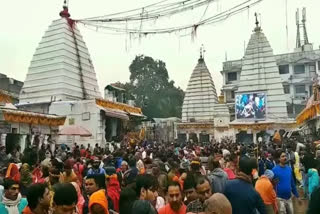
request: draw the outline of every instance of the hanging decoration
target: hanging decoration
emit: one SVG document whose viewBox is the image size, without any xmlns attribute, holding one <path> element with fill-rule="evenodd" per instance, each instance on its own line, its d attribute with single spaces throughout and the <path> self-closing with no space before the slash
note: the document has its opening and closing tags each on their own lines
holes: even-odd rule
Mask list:
<svg viewBox="0 0 320 214">
<path fill-rule="evenodd" d="M 57 126 L 64 125 L 64 124 L 66 117 L 55 116 L 51 115 L 47 115 L 35 113 L 21 111 L 15 110 L 1 110 L 3 114 L 4 118 L 4 120 L 8 122 L 19 123 L 24 123 L 38 125 Z"/>
<path fill-rule="evenodd" d="M 317 102 L 306 108 L 297 116 L 296 121 L 298 125 L 299 125 L 307 121 L 308 120 L 313 119 L 315 117 L 320 115 L 320 103 L 318 102 Z"/>
<path fill-rule="evenodd" d="M 131 106 L 126 104 L 113 102 L 107 100 L 96 98 L 96 104 L 102 107 L 111 109 L 120 110 L 130 114 L 130 113 L 135 114 L 142 115 L 142 111 L 141 108 Z"/>
<path fill-rule="evenodd" d="M 318 83 L 318 76 L 316 76 L 313 81 L 313 94 L 308 101 L 305 109 L 296 117 L 296 121 L 298 125 L 299 125 L 317 116 L 320 116 L 320 87 Z"/>
<path fill-rule="evenodd" d="M 6 93 L 4 91 L 0 90 L 0 103 L 12 103 L 12 97 Z"/>
<path fill-rule="evenodd" d="M 163 1 L 137 9 L 107 15 L 103 16 L 84 19 L 79 19 L 74 21 L 82 24 L 88 28 L 96 30 L 103 30 L 109 32 L 115 32 L 119 34 L 137 34 L 139 38 L 152 34 L 164 34 L 180 32 L 187 30 L 192 30 L 189 32 L 194 38 L 196 35 L 197 29 L 201 26 L 214 24 L 225 20 L 237 14 L 247 10 L 250 8 L 263 1 L 264 0 L 245 0 L 241 3 L 215 15 L 204 18 L 207 11 L 208 5 L 218 0 L 186 0 L 168 3 L 168 0 L 163 0 Z M 200 20 L 195 23 L 185 25 L 162 28 L 143 28 L 142 23 L 148 23 L 154 27 L 154 23 L 150 24 L 150 21 L 154 21 L 164 17 L 169 17 L 188 11 L 197 9 L 202 7 L 206 6 L 204 13 L 201 17 Z M 131 27 L 127 26 L 131 23 Z"/>
<path fill-rule="evenodd" d="M 241 131 L 246 131 L 250 129 L 251 130 L 260 131 L 274 129 L 287 129 L 296 128 L 297 124 L 295 122 L 289 123 L 279 123 L 269 122 L 271 123 L 266 123 L 258 124 L 260 123 L 246 124 L 230 124 L 230 127 Z"/>
<path fill-rule="evenodd" d="M 184 123 L 186 124 L 181 123 L 183 124 L 178 124 L 177 127 L 179 129 L 213 129 L 214 127 L 213 123 Z"/>
</svg>

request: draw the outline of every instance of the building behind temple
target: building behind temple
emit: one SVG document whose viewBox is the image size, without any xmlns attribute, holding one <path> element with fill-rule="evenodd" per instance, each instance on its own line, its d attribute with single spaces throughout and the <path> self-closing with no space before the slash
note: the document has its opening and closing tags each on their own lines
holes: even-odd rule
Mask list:
<svg viewBox="0 0 320 214">
<path fill-rule="evenodd" d="M 19 95 L 23 85 L 23 82 L 17 80 L 12 78 L 7 77 L 5 74 L 1 74 L 0 72 L 0 90 L 1 90 L 5 93 L 9 94 L 12 99 L 12 103 L 15 104 L 19 102 Z"/>
</svg>

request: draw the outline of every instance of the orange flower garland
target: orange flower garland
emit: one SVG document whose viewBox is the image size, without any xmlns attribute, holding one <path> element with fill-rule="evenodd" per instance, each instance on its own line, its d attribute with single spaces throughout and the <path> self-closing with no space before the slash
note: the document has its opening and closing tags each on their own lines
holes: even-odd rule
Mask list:
<svg viewBox="0 0 320 214">
<path fill-rule="evenodd" d="M 96 99 L 96 104 L 102 107 L 106 108 L 120 110 L 129 113 L 141 114 L 142 116 L 142 112 L 141 108 L 131 106 L 126 104 L 113 102 L 107 100 L 101 99 Z"/>
<path fill-rule="evenodd" d="M 49 115 L 44 115 L 32 113 L 23 112 L 19 111 L 13 111 L 3 110 L 3 113 L 5 121 L 17 123 L 24 123 L 38 125 L 57 126 L 64 125 L 64 124 L 66 117 L 62 117 Z"/>
</svg>

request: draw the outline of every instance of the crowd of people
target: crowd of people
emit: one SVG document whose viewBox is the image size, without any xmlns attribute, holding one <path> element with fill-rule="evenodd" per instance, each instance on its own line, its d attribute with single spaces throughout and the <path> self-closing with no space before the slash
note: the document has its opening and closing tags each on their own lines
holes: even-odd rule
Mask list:
<svg viewBox="0 0 320 214">
<path fill-rule="evenodd" d="M 183 144 L 171 143 L 142 142 L 138 145 L 123 144 L 119 145 L 111 144 L 102 149 L 98 144 L 94 147 L 74 144 L 71 149 L 65 145 L 60 145 L 53 151 L 49 144 L 34 144 L 29 146 L 21 153 L 19 148 L 14 149 L 9 155 L 4 147 L 0 147 L 0 214 L 7 214 L 116 214 L 190 214 L 194 213 L 211 214 L 274 214 L 278 213 L 294 214 L 293 199 L 299 204 L 304 200 L 309 200 L 309 206 L 305 213 L 320 213 L 320 189 L 319 185 L 320 153 L 313 144 L 303 144 L 294 139 L 286 143 L 261 143 L 257 145 L 246 145 L 228 141 L 203 145 L 188 142 Z"/>
</svg>

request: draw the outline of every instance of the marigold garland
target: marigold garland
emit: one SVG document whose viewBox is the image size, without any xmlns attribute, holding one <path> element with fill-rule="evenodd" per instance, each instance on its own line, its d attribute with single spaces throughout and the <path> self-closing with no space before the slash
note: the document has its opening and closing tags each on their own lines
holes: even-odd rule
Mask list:
<svg viewBox="0 0 320 214">
<path fill-rule="evenodd" d="M 24 123 L 38 125 L 57 126 L 64 125 L 64 124 L 66 117 L 57 117 L 41 115 L 37 115 L 33 113 L 31 114 L 29 113 L 9 111 L 3 110 L 3 113 L 5 121 L 17 123 Z"/>
<path fill-rule="evenodd" d="M 320 114 L 320 106 L 319 102 L 316 103 L 306 108 L 297 116 L 296 120 L 299 125 L 310 119 L 311 119 Z"/>
<path fill-rule="evenodd" d="M 102 107 L 106 108 L 120 110 L 129 113 L 142 114 L 141 108 L 130 106 L 126 104 L 113 102 L 106 100 L 100 99 L 96 99 L 96 104 Z"/>
</svg>

